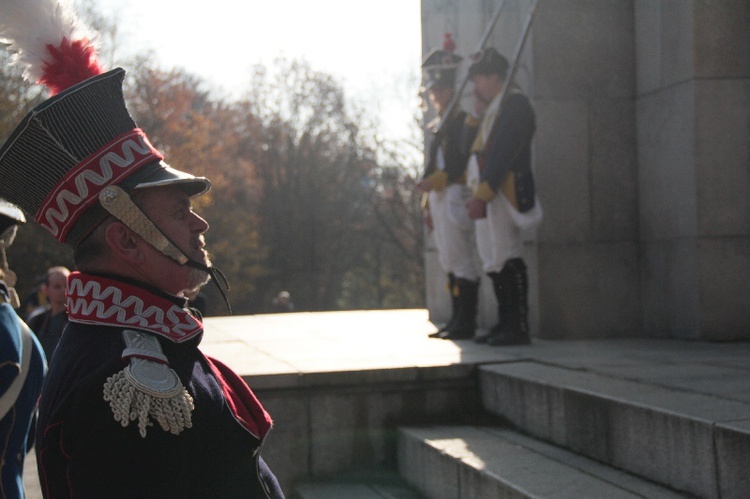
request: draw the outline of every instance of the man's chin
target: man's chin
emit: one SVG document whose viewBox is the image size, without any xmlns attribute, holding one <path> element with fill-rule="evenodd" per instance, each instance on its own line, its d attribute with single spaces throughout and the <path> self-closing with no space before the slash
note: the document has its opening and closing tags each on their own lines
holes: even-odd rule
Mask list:
<svg viewBox="0 0 750 499">
<path fill-rule="evenodd" d="M 207 271 L 193 267 L 188 267 L 188 286 L 186 286 L 186 294 L 196 293 L 198 291 L 210 281 L 211 277 Z M 206 267 L 210 268 L 211 264 L 210 259 L 206 258 L 202 262 Z"/>
<path fill-rule="evenodd" d="M 197 290 L 196 291 L 204 286 L 211 280 L 211 276 L 207 273 L 200 271 L 200 275 L 196 275 L 195 278 L 191 283 L 193 290 Z"/>
</svg>

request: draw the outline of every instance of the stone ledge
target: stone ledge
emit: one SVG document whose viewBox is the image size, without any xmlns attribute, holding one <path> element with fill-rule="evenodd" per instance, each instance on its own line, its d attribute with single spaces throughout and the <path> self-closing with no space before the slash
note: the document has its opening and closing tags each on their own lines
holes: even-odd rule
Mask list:
<svg viewBox="0 0 750 499">
<path fill-rule="evenodd" d="M 750 419 L 750 404 L 727 399 L 584 371 L 568 369 L 528 362 L 480 367 L 483 404 L 487 410 L 504 418 L 513 425 L 534 436 L 618 468 L 702 497 L 716 497 L 718 488 L 732 490 L 738 486 L 731 481 L 738 471 L 714 450 L 714 440 L 718 434 L 716 427 L 719 423 Z M 723 432 L 726 447 L 731 448 L 738 433 L 727 426 Z"/>
<path fill-rule="evenodd" d="M 492 497 L 621 498 L 635 497 L 674 498 L 683 496 L 660 486 L 550 445 L 502 428 L 461 426 L 455 427 L 401 428 L 399 443 L 399 465 L 402 476 L 427 496 L 436 499 L 462 497 Z"/>
<path fill-rule="evenodd" d="M 297 499 L 330 499 L 334 498 L 359 499 L 423 499 L 423 496 L 407 484 L 405 480 L 392 470 L 370 470 L 362 473 L 345 473 L 328 480 L 303 483 L 297 486 L 295 490 Z"/>
</svg>

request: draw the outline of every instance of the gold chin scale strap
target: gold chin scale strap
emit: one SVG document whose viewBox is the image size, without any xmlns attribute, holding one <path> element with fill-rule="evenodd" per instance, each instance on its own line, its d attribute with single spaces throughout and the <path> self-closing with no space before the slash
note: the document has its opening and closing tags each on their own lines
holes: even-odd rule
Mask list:
<svg viewBox="0 0 750 499">
<path fill-rule="evenodd" d="M 181 264 L 186 264 L 189 258 L 171 242 L 135 204 L 127 193 L 119 187 L 111 185 L 103 189 L 99 194 L 99 201 L 106 210 L 130 228 L 156 249 Z"/>
</svg>

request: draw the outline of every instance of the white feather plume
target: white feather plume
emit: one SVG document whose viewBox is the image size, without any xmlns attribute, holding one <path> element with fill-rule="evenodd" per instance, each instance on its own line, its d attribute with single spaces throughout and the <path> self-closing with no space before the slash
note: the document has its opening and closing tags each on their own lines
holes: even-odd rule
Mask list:
<svg viewBox="0 0 750 499">
<path fill-rule="evenodd" d="M 69 41 L 84 38 L 93 39 L 92 35 L 78 19 L 69 0 L 0 0 L 0 42 L 8 44 L 13 54 L 13 63 L 22 66 L 24 77 L 33 82 L 38 82 L 42 78 L 45 59 L 50 56 L 46 48 L 49 43 L 57 47 L 66 37 Z"/>
</svg>

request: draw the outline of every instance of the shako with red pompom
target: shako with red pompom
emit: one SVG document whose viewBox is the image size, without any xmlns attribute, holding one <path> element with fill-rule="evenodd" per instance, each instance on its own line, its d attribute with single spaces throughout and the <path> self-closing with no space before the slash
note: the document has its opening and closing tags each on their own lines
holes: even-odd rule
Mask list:
<svg viewBox="0 0 750 499">
<path fill-rule="evenodd" d="M 456 73 L 463 59 L 461 56 L 455 53 L 456 45 L 451 33 L 444 34 L 442 47 L 433 49 L 424 57 L 422 65 L 423 73 L 423 90 L 427 90 L 439 86 L 453 88 L 455 84 Z"/>
</svg>

